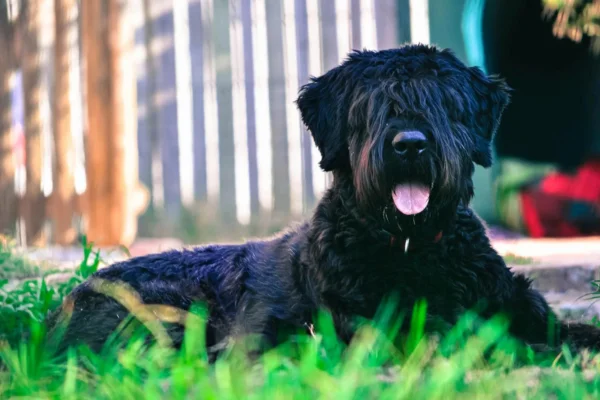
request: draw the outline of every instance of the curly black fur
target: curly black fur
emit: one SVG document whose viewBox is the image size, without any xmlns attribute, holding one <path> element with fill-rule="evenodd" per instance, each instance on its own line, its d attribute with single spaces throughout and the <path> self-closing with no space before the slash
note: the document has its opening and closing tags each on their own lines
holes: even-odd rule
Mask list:
<svg viewBox="0 0 600 400">
<path fill-rule="evenodd" d="M 468 207 L 473 194 L 474 162 L 488 168 L 492 162 L 490 144 L 509 99 L 509 88 L 501 79 L 486 76 L 477 68 L 466 67 L 449 51 L 413 44 L 396 50 L 353 52 L 344 63 L 303 86 L 296 104 L 322 155 L 321 168 L 334 174 L 334 184 L 325 194 L 309 222 L 270 239 L 238 245 L 214 245 L 135 258 L 99 271 L 94 277 L 129 283 L 147 304 L 167 304 L 187 310 L 193 302 L 202 301 L 208 305 L 207 345 L 211 347 L 240 334 L 257 333 L 275 345 L 284 333 L 303 328 L 320 308 L 331 312 L 339 337 L 348 342 L 354 333 L 354 316 L 372 317 L 386 294 L 399 294 L 400 307 L 409 309 L 419 298 L 427 299 L 429 319 L 450 327 L 465 311 L 484 305 L 481 312 L 484 317 L 503 312 L 512 319 L 511 332 L 529 344 L 547 344 L 551 310 L 542 296 L 531 288 L 528 279 L 513 274 L 489 243 L 484 226 Z M 69 295 L 75 306 L 62 344 L 86 343 L 97 350 L 128 313 L 122 305 L 96 292 L 87 281 Z M 432 187 L 428 208 L 414 216 L 402 215 L 393 205 L 391 193 L 395 184 L 415 180 Z M 406 129 L 423 131 L 430 146 L 424 156 L 412 162 L 399 159 L 389 145 L 394 135 Z M 590 325 L 557 323 L 552 336 L 577 347 L 600 347 L 600 331 Z M 411 248 L 406 254 L 403 246 L 391 246 L 389 240 L 397 237 L 410 238 Z M 170 330 L 176 344 L 181 343 L 181 326 Z M 441 231 L 441 240 L 433 239 Z"/>
</svg>

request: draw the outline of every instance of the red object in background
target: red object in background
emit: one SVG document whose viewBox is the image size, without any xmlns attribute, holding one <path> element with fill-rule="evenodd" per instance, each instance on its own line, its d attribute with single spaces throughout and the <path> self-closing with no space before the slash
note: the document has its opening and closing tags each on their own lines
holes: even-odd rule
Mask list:
<svg viewBox="0 0 600 400">
<path fill-rule="evenodd" d="M 568 237 L 600 234 L 600 158 L 590 160 L 580 167 L 574 175 L 559 173 L 550 174 L 537 183 L 524 189 L 521 194 L 521 202 L 524 222 L 531 237 Z"/>
</svg>

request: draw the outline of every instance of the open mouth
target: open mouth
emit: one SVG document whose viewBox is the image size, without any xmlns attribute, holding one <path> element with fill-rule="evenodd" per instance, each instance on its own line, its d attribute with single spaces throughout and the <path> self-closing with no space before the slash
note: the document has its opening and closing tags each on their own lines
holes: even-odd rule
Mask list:
<svg viewBox="0 0 600 400">
<path fill-rule="evenodd" d="M 399 212 L 405 215 L 415 215 L 421 213 L 428 206 L 431 188 L 423 183 L 407 182 L 408 183 L 397 184 L 394 188 L 392 194 L 393 201 L 395 206 Z"/>
</svg>

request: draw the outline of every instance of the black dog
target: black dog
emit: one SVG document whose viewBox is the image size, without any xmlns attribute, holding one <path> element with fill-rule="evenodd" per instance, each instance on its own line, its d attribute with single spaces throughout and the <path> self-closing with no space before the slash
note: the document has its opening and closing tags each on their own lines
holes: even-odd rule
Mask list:
<svg viewBox="0 0 600 400">
<path fill-rule="evenodd" d="M 453 325 L 464 311 L 479 307 L 483 318 L 504 312 L 511 320 L 511 333 L 530 344 L 547 344 L 549 328 L 559 344 L 566 342 L 577 348 L 600 346 L 600 330 L 584 324 L 549 323 L 553 314 L 543 297 L 532 289 L 527 278 L 513 274 L 489 243 L 484 227 L 468 206 L 473 194 L 474 162 L 488 168 L 491 164 L 491 141 L 509 97 L 509 87 L 500 79 L 486 76 L 477 68 L 468 68 L 449 51 L 421 45 L 412 45 L 393 50 L 353 52 L 345 62 L 302 87 L 297 103 L 302 117 L 322 155 L 321 168 L 333 172 L 334 181 L 308 223 L 273 238 L 239 245 L 214 245 L 183 251 L 174 251 L 132 259 L 99 271 L 94 277 L 112 282 L 123 281 L 137 291 L 143 303 L 169 305 L 185 310 L 198 301 L 206 302 L 209 314 L 206 338 L 209 348 L 242 334 L 259 334 L 271 345 L 279 342 L 283 333 L 303 328 L 320 308 L 331 312 L 339 338 L 349 342 L 355 330 L 354 316 L 372 318 L 385 294 L 398 294 L 400 308 L 410 309 L 419 298 L 427 299 L 429 329 Z M 69 297 L 72 313 L 62 344 L 86 343 L 97 351 L 128 314 L 126 308 L 111 298 L 96 292 L 89 281 L 77 287 Z M 169 331 L 176 345 L 181 342 L 182 325 L 174 324 Z M 50 323 L 56 325 L 57 312 Z"/>
</svg>

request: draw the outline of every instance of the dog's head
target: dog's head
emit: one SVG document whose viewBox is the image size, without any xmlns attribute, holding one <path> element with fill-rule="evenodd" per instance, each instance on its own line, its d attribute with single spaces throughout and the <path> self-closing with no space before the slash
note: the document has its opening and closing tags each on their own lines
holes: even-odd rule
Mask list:
<svg viewBox="0 0 600 400">
<path fill-rule="evenodd" d="M 484 75 L 480 69 L 467 67 L 449 51 L 423 45 L 410 45 L 399 49 L 380 51 L 358 51 L 351 53 L 345 62 L 302 87 L 297 102 L 302 117 L 322 155 L 320 166 L 325 170 L 352 177 L 359 206 L 366 210 L 394 209 L 396 219 L 409 218 L 412 224 L 416 218 L 425 218 L 428 214 L 469 202 L 473 194 L 472 176 L 475 163 L 488 168 L 492 163 L 491 142 L 499 124 L 501 115 L 509 100 L 509 88 L 501 79 Z"/>
</svg>

